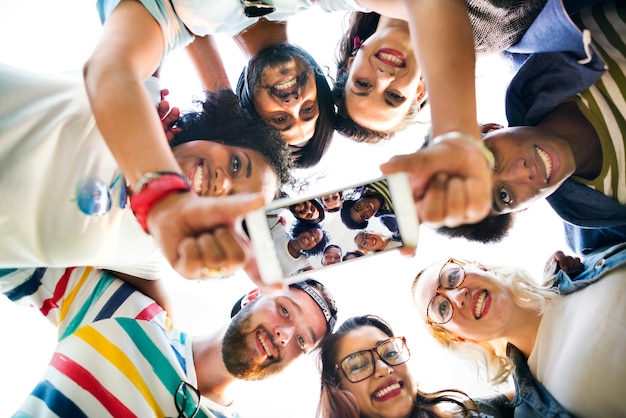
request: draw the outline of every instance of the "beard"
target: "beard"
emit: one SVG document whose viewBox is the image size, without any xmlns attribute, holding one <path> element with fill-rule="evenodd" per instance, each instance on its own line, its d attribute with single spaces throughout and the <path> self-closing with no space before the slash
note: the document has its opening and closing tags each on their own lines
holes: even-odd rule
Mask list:
<svg viewBox="0 0 626 418">
<path fill-rule="evenodd" d="M 257 329 L 251 329 L 252 306 L 256 300 L 254 300 L 234 317 L 227 329 L 223 340 L 222 349 L 222 359 L 229 373 L 237 378 L 245 380 L 261 380 L 271 376 L 281 371 L 287 365 L 282 363 L 282 356 L 278 356 L 272 360 L 270 364 L 266 365 L 257 364 L 250 356 L 248 348 L 246 344 L 246 337 L 252 334 L 256 334 Z M 272 338 L 271 333 L 267 334 Z"/>
</svg>

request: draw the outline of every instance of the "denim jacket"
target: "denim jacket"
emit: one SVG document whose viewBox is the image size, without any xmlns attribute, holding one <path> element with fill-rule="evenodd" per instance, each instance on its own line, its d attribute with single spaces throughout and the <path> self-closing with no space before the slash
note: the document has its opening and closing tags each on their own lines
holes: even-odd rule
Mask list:
<svg viewBox="0 0 626 418">
<path fill-rule="evenodd" d="M 505 52 L 517 71 L 506 92 L 506 112 L 509 126 L 532 126 L 540 122 L 545 115 L 565 100 L 586 89 L 598 81 L 605 71 L 605 64 L 590 43 L 590 38 L 573 24 L 567 13 L 577 11 L 599 0 L 549 0 L 539 16 L 521 40 Z M 564 222 L 567 242 L 571 249 L 581 254 L 626 240 L 626 207 L 597 191 L 568 179 L 556 192 L 547 198 L 548 202 Z"/>
<path fill-rule="evenodd" d="M 512 402 L 516 417 L 567 417 L 571 416 L 547 390 L 541 383 L 536 380 L 529 370 L 526 357 L 514 346 L 508 343 L 507 350 L 507 356 L 514 367 L 513 376 L 516 392 L 515 398 Z M 560 294 L 565 295 L 581 289 L 604 277 L 607 272 L 626 264 L 626 242 L 625 242 L 591 253 L 583 259 L 584 269 L 570 274 L 560 270 L 546 285 L 553 288 Z"/>
</svg>

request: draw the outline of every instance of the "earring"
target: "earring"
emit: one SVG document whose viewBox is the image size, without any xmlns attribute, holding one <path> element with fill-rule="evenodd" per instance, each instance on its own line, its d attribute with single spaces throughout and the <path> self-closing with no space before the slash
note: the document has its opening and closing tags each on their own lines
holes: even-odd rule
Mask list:
<svg viewBox="0 0 626 418">
<path fill-rule="evenodd" d="M 351 55 L 352 57 L 356 55 L 357 52 L 360 48 L 363 43 L 363 42 L 359 36 L 358 35 L 354 37 L 353 42 L 353 49 L 351 53 Z"/>
</svg>

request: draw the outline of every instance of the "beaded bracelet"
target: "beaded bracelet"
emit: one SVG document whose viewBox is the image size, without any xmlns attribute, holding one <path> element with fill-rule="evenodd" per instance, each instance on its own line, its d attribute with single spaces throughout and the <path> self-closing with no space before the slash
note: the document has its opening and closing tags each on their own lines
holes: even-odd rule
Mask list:
<svg viewBox="0 0 626 418">
<path fill-rule="evenodd" d="M 471 136 L 461 132 L 453 131 L 436 136 L 431 142 L 432 144 L 436 144 L 443 141 L 453 139 L 461 139 L 470 142 L 474 144 L 478 147 L 485 157 L 487 161 L 488 165 L 490 171 L 493 171 L 495 167 L 495 159 L 493 154 L 491 150 L 486 146 L 482 140 L 478 141 Z"/>
<path fill-rule="evenodd" d="M 147 225 L 147 218 L 150 211 L 155 204 L 169 194 L 175 192 L 187 192 L 191 190 L 191 185 L 186 176 L 176 172 L 171 172 L 163 171 L 161 172 L 149 172 L 144 175 L 133 189 L 133 193 L 130 197 L 130 202 L 131 208 L 137 220 L 145 232 L 149 233 Z"/>
</svg>

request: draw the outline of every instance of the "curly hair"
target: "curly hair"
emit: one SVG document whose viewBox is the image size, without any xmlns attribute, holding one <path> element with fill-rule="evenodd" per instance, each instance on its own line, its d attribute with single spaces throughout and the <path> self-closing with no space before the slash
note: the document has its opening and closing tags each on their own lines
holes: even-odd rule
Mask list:
<svg viewBox="0 0 626 418">
<path fill-rule="evenodd" d="M 405 130 L 415 122 L 417 114 L 426 101 L 416 101 L 411 105 L 399 124 L 389 131 L 378 131 L 364 127 L 356 123 L 348 114 L 345 101 L 345 89 L 348 76 L 348 63 L 355 50 L 353 40 L 358 36 L 363 42 L 375 33 L 380 17 L 378 13 L 372 12 L 368 13 L 358 12 L 351 12 L 348 27 L 337 47 L 336 63 L 337 71 L 333 87 L 332 94 L 337 111 L 335 125 L 335 130 L 345 136 L 357 142 L 374 143 L 391 139 L 398 132 Z"/>
<path fill-rule="evenodd" d="M 321 376 L 321 385 L 320 398 L 316 415 L 320 418 L 360 418 L 360 411 L 356 399 L 349 391 L 342 389 L 341 381 L 336 364 L 338 357 L 338 348 L 343 338 L 352 331 L 367 326 L 371 326 L 377 328 L 389 337 L 393 337 L 394 333 L 389 324 L 380 317 L 373 315 L 365 315 L 349 318 L 339 327 L 336 332 L 324 338 L 318 348 L 317 366 Z M 464 417 L 469 417 L 476 409 L 469 397 L 463 392 L 455 390 L 448 390 L 431 393 L 422 392 L 417 388 L 413 388 L 414 394 L 414 402 L 410 418 L 459 416 L 459 410 L 447 414 L 438 408 L 438 404 L 456 404 Z"/>
<path fill-rule="evenodd" d="M 313 73 L 317 90 L 317 102 L 320 113 L 315 125 L 315 133 L 303 147 L 292 147 L 296 168 L 309 168 L 318 163 L 327 150 L 333 138 L 336 114 L 330 87 L 322 69 L 311 55 L 302 48 L 293 44 L 279 44 L 264 49 L 251 59 L 241 73 L 237 83 L 236 92 L 243 107 L 258 117 L 260 117 L 254 105 L 254 81 L 257 77 L 265 62 L 291 60 L 296 57 L 305 61 Z"/>
<path fill-rule="evenodd" d="M 473 224 L 464 224 L 457 227 L 441 227 L 436 230 L 439 234 L 452 238 L 463 238 L 469 241 L 491 244 L 499 242 L 508 235 L 514 224 L 516 213 L 510 212 L 499 215 L 490 215 L 481 221 Z"/>
<path fill-rule="evenodd" d="M 170 144 L 172 148 L 184 143 L 197 140 L 218 141 L 230 146 L 246 148 L 259 153 L 278 177 L 279 185 L 285 185 L 293 183 L 292 170 L 294 166 L 293 159 L 285 143 L 276 129 L 258 118 L 249 114 L 241 107 L 237 98 L 231 89 L 222 89 L 216 92 L 206 92 L 206 97 L 204 101 L 196 101 L 202 106 L 202 111 L 191 111 L 182 115 L 176 123 L 177 127 L 182 129 L 175 136 Z"/>
<path fill-rule="evenodd" d="M 314 229 L 318 229 L 322 232 L 322 236 L 319 242 L 312 248 L 308 250 L 301 249 L 300 252 L 306 256 L 309 257 L 322 254 L 324 251 L 324 249 L 330 240 L 327 232 L 323 230 L 319 223 L 312 222 L 306 221 L 296 221 L 293 225 L 291 231 L 291 235 L 292 239 L 296 238 L 302 233 Z"/>
</svg>

